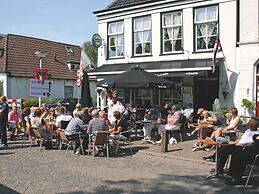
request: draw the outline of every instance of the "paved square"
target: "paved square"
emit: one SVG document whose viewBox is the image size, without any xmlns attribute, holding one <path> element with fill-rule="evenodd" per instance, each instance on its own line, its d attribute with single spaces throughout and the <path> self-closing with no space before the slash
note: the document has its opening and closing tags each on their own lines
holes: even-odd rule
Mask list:
<svg viewBox="0 0 259 194">
<path fill-rule="evenodd" d="M 162 193 L 207 193 L 211 194 L 226 193 L 244 193 L 244 189 L 240 186 L 231 187 L 227 186 L 223 183 L 224 179 L 217 179 L 207 180 L 205 179 L 213 165 L 201 164 L 203 163 L 182 160 L 165 157 L 148 155 L 143 152 L 134 152 L 132 156 L 121 156 L 107 158 L 103 157 L 81 156 L 73 155 L 71 150 L 66 156 L 64 149 L 60 154 L 58 150 L 43 150 L 39 152 L 37 147 L 33 147 L 32 149 L 19 147 L 11 149 L 5 150 L 0 150 L 0 193 L 69 193 L 77 193 L 81 194 L 86 193 L 143 193 L 153 194 Z M 259 187 L 257 183 L 257 187 L 252 187 L 247 189 L 246 193 L 259 193 Z"/>
</svg>

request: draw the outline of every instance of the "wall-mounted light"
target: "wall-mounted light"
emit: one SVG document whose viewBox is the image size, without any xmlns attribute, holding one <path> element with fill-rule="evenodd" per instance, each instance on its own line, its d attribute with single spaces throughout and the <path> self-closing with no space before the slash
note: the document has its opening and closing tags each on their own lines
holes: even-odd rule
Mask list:
<svg viewBox="0 0 259 194">
<path fill-rule="evenodd" d="M 0 51 L 0 57 L 2 57 L 4 53 L 4 49 L 1 48 Z"/>
<path fill-rule="evenodd" d="M 227 97 L 229 93 L 229 92 L 225 87 L 223 88 L 222 89 L 222 94 L 225 101 Z"/>
</svg>

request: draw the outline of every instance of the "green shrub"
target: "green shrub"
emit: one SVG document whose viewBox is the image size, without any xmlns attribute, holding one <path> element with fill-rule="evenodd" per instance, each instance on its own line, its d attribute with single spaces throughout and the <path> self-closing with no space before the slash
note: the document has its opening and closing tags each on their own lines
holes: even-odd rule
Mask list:
<svg viewBox="0 0 259 194">
<path fill-rule="evenodd" d="M 229 107 L 225 107 L 221 108 L 221 115 L 225 117 L 226 113 L 230 112 L 229 111 Z"/>
<path fill-rule="evenodd" d="M 242 105 L 241 106 L 248 110 L 255 110 L 256 108 L 256 104 L 253 102 L 247 99 L 242 99 Z"/>
<path fill-rule="evenodd" d="M 97 98 L 92 98 L 92 102 L 93 106 L 95 106 L 96 108 L 97 104 Z"/>
<path fill-rule="evenodd" d="M 35 97 L 32 97 L 24 99 L 26 100 L 25 103 L 25 107 L 38 107 L 39 105 L 39 99 Z M 42 102 L 46 103 L 46 104 L 51 102 L 52 101 L 54 100 L 50 98 L 42 98 Z"/>
</svg>

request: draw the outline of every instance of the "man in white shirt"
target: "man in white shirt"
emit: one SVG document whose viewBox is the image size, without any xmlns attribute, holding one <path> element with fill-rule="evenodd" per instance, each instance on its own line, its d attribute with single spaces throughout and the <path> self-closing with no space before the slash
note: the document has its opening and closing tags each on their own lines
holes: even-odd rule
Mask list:
<svg viewBox="0 0 259 194">
<path fill-rule="evenodd" d="M 116 111 L 120 112 L 122 116 L 123 115 L 127 115 L 127 113 L 128 113 L 126 109 L 123 105 L 118 99 L 119 98 L 115 98 L 114 96 L 113 101 L 112 111 L 110 112 L 114 113 Z M 115 120 L 114 116 L 110 118 L 109 119 L 111 124 L 115 124 L 114 123 L 116 119 Z"/>
<path fill-rule="evenodd" d="M 239 149 L 243 149 L 246 148 L 244 147 L 253 143 L 253 135 L 258 134 L 259 134 L 259 130 L 258 132 L 257 127 L 258 126 L 256 121 L 255 118 L 251 118 L 248 123 L 248 128 L 245 132 L 241 137 L 241 138 L 236 140 L 233 144 L 228 146 L 222 147 L 219 152 L 219 157 L 218 166 L 219 172 L 222 172 L 229 155 L 230 155 L 235 151 Z"/>
<path fill-rule="evenodd" d="M 56 119 L 56 124 L 55 122 L 56 127 L 61 128 L 61 121 L 70 121 L 73 117 L 70 115 L 65 114 L 65 108 L 64 107 L 60 107 L 60 111 L 59 109 L 60 114 Z"/>
</svg>

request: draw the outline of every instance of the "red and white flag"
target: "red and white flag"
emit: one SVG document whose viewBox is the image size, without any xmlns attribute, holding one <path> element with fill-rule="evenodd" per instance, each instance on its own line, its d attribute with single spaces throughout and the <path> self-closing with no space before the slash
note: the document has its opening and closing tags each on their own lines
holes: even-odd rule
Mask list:
<svg viewBox="0 0 259 194">
<path fill-rule="evenodd" d="M 216 72 L 215 71 L 215 69 L 216 59 L 217 53 L 222 52 L 223 54 L 223 50 L 220 42 L 219 36 L 217 36 L 215 42 L 213 51 L 212 66 L 212 73 Z"/>
<path fill-rule="evenodd" d="M 87 68 L 91 66 L 91 63 L 88 57 L 83 49 L 81 51 L 81 57 L 79 69 L 82 77 L 83 73 L 83 71 L 86 67 Z"/>
<path fill-rule="evenodd" d="M 77 71 L 77 80 L 76 84 L 79 88 L 82 84 L 83 76 L 83 70 L 88 67 L 91 66 L 90 60 L 89 59 L 85 53 L 83 49 L 81 51 L 81 56 L 79 68 Z"/>
</svg>

